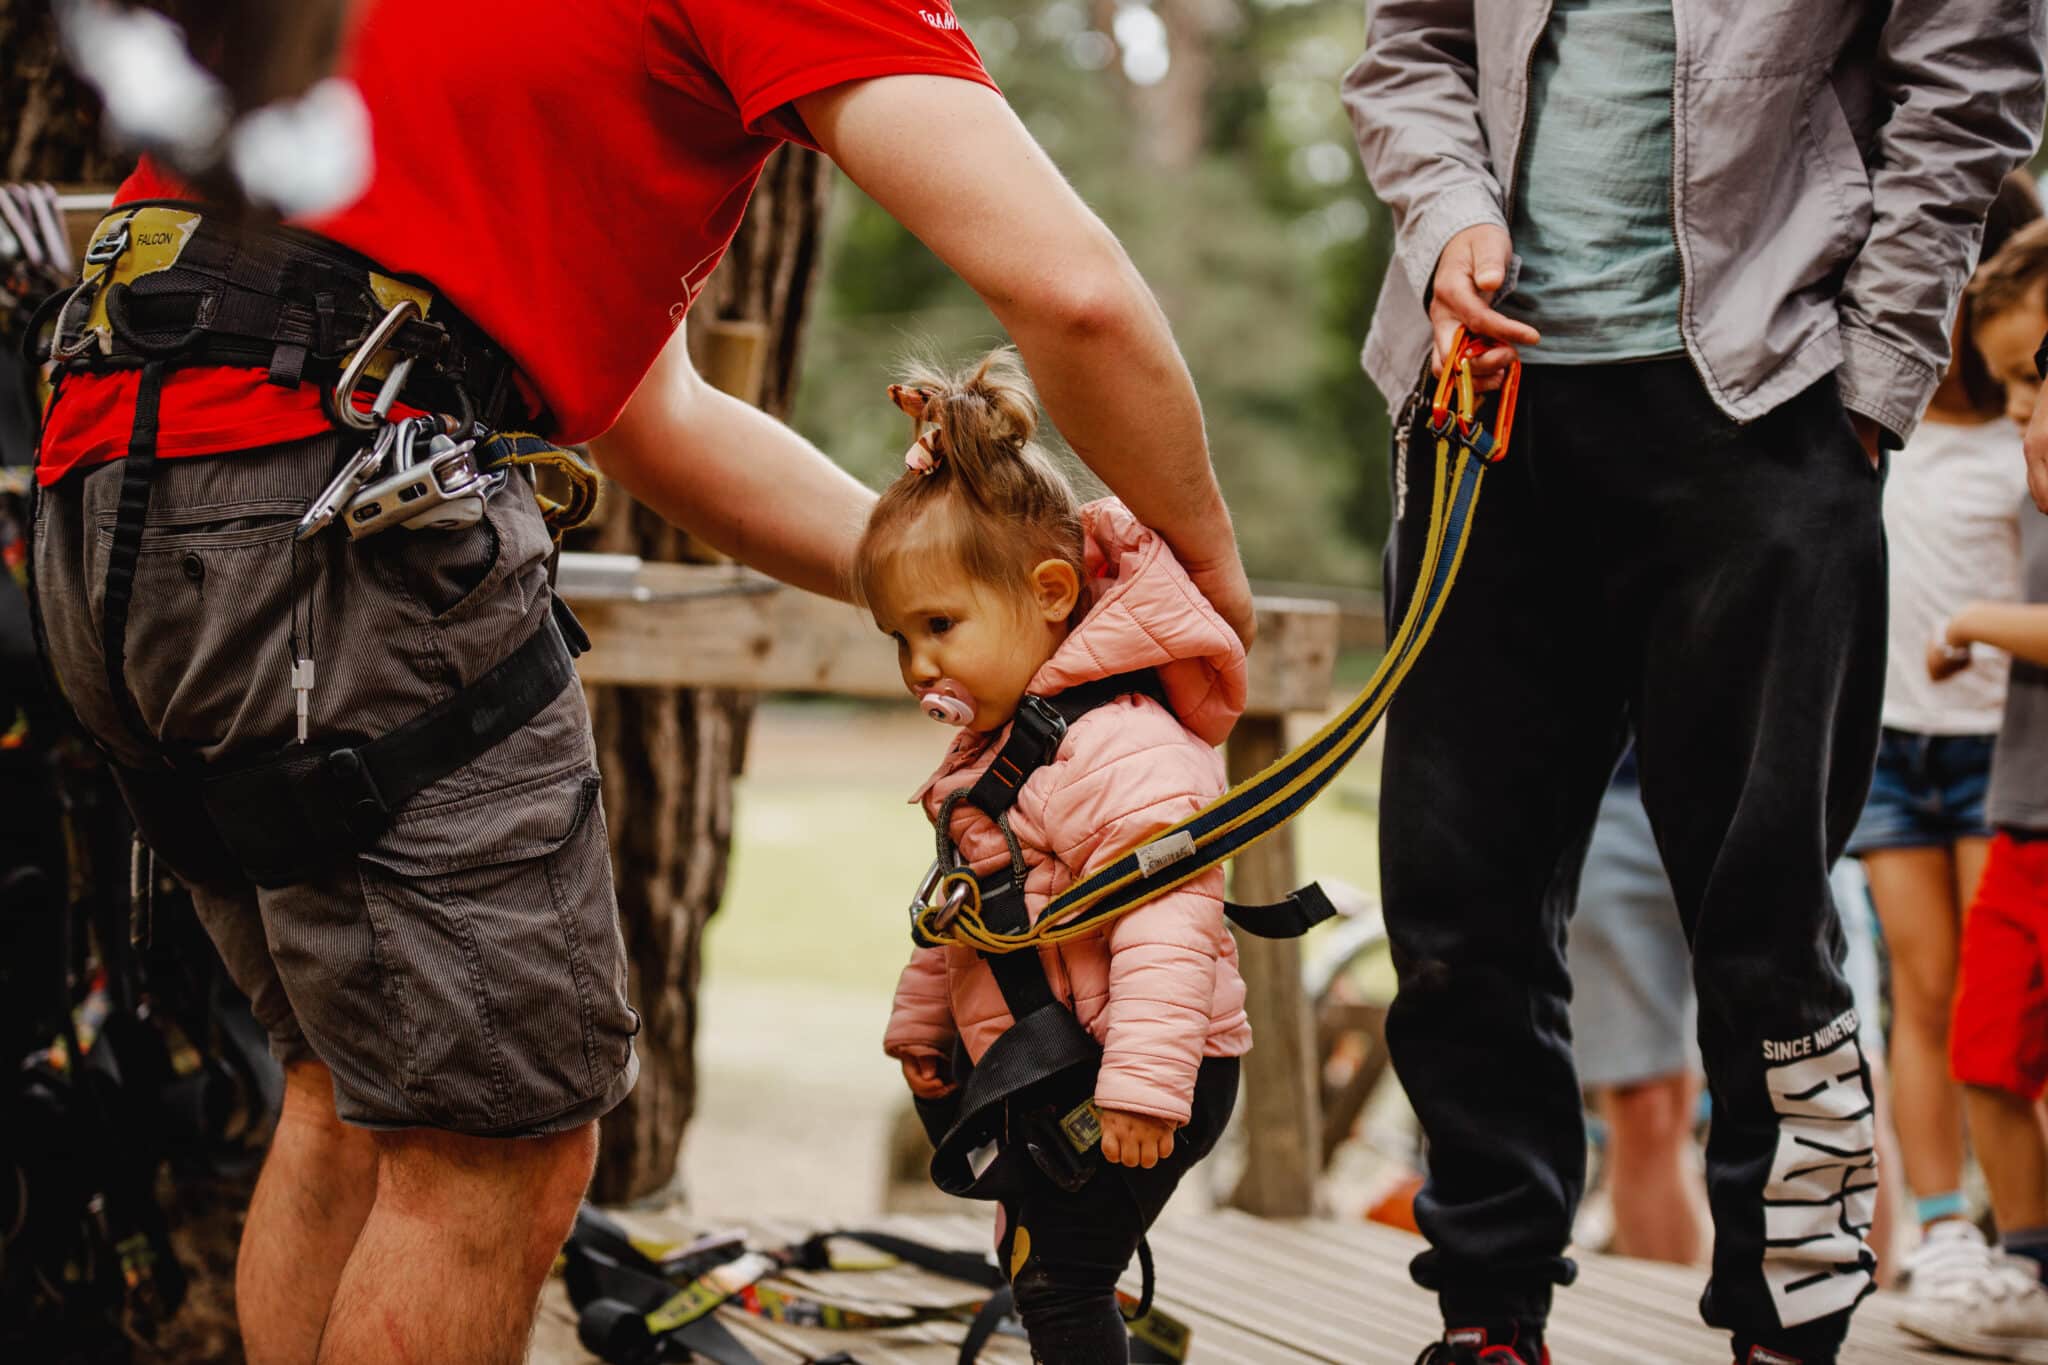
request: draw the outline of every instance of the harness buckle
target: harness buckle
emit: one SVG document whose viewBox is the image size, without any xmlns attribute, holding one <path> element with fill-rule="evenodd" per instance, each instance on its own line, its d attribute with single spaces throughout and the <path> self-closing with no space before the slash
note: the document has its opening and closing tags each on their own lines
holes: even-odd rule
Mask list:
<svg viewBox="0 0 2048 1365">
<path fill-rule="evenodd" d="M 482 516 L 483 500 L 503 484 L 504 476 L 479 470 L 474 457 L 474 439 L 458 443 L 437 432 L 428 442 L 428 457 L 415 463 L 411 454 L 421 428 L 430 425 L 430 419 L 406 419 L 397 438 L 398 469 L 377 482 L 364 487 L 349 500 L 342 520 L 351 539 L 359 540 L 402 524 L 409 530 L 458 530 L 474 525 Z"/>
<path fill-rule="evenodd" d="M 388 827 L 392 813 L 359 753 L 354 748 L 342 748 L 328 754 L 323 765 L 333 785 L 334 812 L 352 835 L 364 846 L 372 842 Z"/>
<path fill-rule="evenodd" d="M 125 218 L 97 238 L 89 246 L 84 257 L 84 265 L 109 265 L 120 258 L 130 244 L 130 220 Z"/>
<path fill-rule="evenodd" d="M 1039 747 L 1045 761 L 1049 761 L 1056 751 L 1068 728 L 1065 719 L 1049 700 L 1035 694 L 1026 694 L 1020 701 L 1013 720 L 1013 733 L 1021 734 Z"/>
</svg>

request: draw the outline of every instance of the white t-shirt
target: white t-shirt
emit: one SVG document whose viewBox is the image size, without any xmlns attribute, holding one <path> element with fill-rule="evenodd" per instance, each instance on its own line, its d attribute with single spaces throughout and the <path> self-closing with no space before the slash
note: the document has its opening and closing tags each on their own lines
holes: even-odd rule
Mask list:
<svg viewBox="0 0 2048 1365">
<path fill-rule="evenodd" d="M 1882 510 L 1889 547 L 1890 620 L 1883 723 L 1886 727 L 1933 735 L 1991 734 L 2000 727 L 2009 663 L 2003 652 L 1975 645 L 1971 666 L 1945 681 L 1932 682 L 1925 668 L 1928 643 L 1954 612 L 1970 601 L 2019 599 L 2019 513 L 2026 489 L 2020 430 L 2011 420 L 2001 417 L 1967 427 L 1926 420 L 1905 447 L 1893 454 Z"/>
</svg>

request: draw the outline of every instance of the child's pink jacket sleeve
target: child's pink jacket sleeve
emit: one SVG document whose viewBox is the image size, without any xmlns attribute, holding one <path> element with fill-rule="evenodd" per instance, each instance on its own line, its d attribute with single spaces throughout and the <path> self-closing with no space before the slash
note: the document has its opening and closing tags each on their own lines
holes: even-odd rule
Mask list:
<svg viewBox="0 0 2048 1365">
<path fill-rule="evenodd" d="M 1219 867 L 1111 922 L 1105 933 L 1109 956 L 1109 1000 L 1102 1017 L 1104 1052 L 1095 1099 L 1102 1106 L 1185 1124 L 1211 1023 L 1223 929 L 1223 872 Z M 1077 726 L 1076 742 L 1046 800 L 1044 818 L 1053 851 L 1076 877 L 1085 876 L 1196 812 L 1225 789 L 1222 759 L 1163 710 L 1149 702 L 1116 718 L 1099 711 Z"/>
<path fill-rule="evenodd" d="M 917 948 L 899 977 L 891 1016 L 885 1033 L 884 1050 L 890 1056 L 903 1059 L 919 1056 L 949 1057 L 956 1033 L 950 1001 L 949 976 L 945 949 L 941 947 Z"/>
</svg>

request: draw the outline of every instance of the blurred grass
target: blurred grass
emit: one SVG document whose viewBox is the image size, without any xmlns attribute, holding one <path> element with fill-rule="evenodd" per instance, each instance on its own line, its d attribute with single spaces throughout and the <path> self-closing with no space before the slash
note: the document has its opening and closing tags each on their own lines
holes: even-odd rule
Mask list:
<svg viewBox="0 0 2048 1365">
<path fill-rule="evenodd" d="M 903 722 L 905 708 L 777 703 L 764 706 L 757 720 L 749 771 L 737 789 L 733 862 L 725 903 L 706 934 L 707 970 L 723 978 L 815 983 L 888 995 L 909 951 L 906 905 L 933 852 L 930 825 L 906 799 L 941 754 L 945 737 L 926 721 Z M 1297 822 L 1299 879 L 1337 879 L 1377 894 L 1376 821 L 1379 751 L 1375 742 Z M 1291 738 L 1303 739 L 1312 727 L 1305 722 Z"/>
</svg>

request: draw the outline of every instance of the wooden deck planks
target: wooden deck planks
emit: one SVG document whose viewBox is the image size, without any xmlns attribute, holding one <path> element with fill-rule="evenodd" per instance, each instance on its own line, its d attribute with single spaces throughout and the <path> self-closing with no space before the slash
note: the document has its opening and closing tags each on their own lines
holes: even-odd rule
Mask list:
<svg viewBox="0 0 2048 1365">
<path fill-rule="evenodd" d="M 1409 1283 L 1405 1265 L 1422 1243 L 1408 1234 L 1368 1224 L 1326 1221 L 1270 1221 L 1231 1211 L 1169 1216 L 1153 1233 L 1161 1305 L 1194 1328 L 1194 1365 L 1409 1365 L 1437 1328 L 1434 1298 Z M 1559 1365 L 1727 1365 L 1726 1338 L 1697 1322 L 1700 1271 L 1597 1256 L 1582 1256 L 1579 1284 L 1560 1292 L 1548 1339 Z M 960 1329 L 938 1324 L 886 1333 L 857 1334 L 786 1328 L 728 1311 L 721 1319 L 769 1365 L 795 1365 L 846 1350 L 862 1365 L 952 1365 Z M 885 1271 L 796 1276 L 808 1290 L 865 1304 L 943 1302 L 962 1297 L 961 1285 L 901 1267 Z M 1926 1365 L 1946 1357 L 1916 1351 L 1897 1326 L 1898 1299 L 1881 1294 L 1863 1305 L 1843 1360 L 1858 1365 Z M 877 1219 L 874 1226 L 937 1244 L 982 1251 L 990 1243 L 989 1220 L 977 1212 Z M 592 1359 L 576 1344 L 573 1317 L 558 1282 L 548 1292 L 532 1358 L 541 1365 L 582 1365 Z M 981 1357 L 990 1365 L 1028 1365 L 1028 1352 L 1018 1340 L 999 1337 Z M 627 1215 L 643 1232 L 679 1238 L 695 1230 L 681 1219 Z M 759 1246 L 797 1241 L 809 1228 L 766 1222 L 750 1230 Z M 1124 1287 L 1137 1291 L 1135 1270 Z"/>
</svg>

